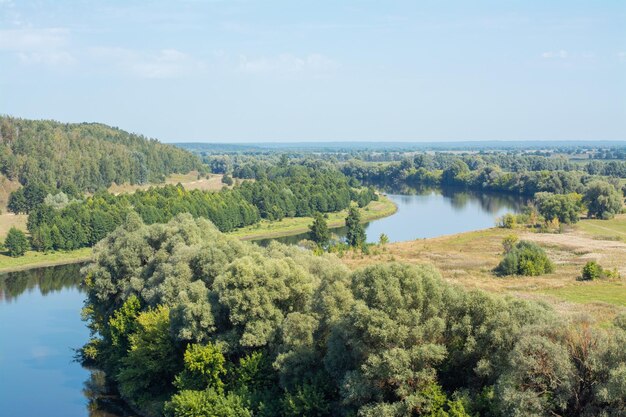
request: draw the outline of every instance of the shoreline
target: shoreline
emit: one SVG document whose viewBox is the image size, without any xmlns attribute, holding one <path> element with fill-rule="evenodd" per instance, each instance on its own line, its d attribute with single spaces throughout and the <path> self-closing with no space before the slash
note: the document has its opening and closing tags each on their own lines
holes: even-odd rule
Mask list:
<svg viewBox="0 0 626 417">
<path fill-rule="evenodd" d="M 92 247 L 72 251 L 43 253 L 29 250 L 23 257 L 14 258 L 0 254 L 0 275 L 13 272 L 25 271 L 32 269 L 86 262 L 91 259 Z M 312 221 L 312 217 L 294 217 L 272 222 L 262 221 L 258 227 L 250 226 L 225 234 L 244 241 L 289 236 L 307 232 L 309 225 Z M 397 206 L 388 198 L 381 194 L 378 201 L 373 201 L 364 208 L 360 209 L 363 223 L 389 216 L 397 212 Z M 346 210 L 329 214 L 328 227 L 333 228 L 343 226 Z"/>
</svg>

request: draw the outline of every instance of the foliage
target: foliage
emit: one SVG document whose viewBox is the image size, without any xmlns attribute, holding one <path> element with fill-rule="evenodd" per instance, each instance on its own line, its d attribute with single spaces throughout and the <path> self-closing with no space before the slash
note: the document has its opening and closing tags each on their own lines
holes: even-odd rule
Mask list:
<svg viewBox="0 0 626 417">
<path fill-rule="evenodd" d="M 65 124 L 47 120 L 29 120 L 0 116 L 0 173 L 13 180 L 18 180 L 24 186 L 33 185 L 45 187 L 46 192 L 35 200 L 17 190 L 16 200 L 10 209 L 15 212 L 24 212 L 23 202 L 30 209 L 42 201 L 51 190 L 58 190 L 73 195 L 69 188 L 91 192 L 108 187 L 113 183 L 121 184 L 126 183 L 137 184 L 162 181 L 167 175 L 174 173 L 186 173 L 195 169 L 203 169 L 200 159 L 185 150 L 115 128 L 95 123 Z"/>
<path fill-rule="evenodd" d="M 356 206 L 351 206 L 345 221 L 347 229 L 346 239 L 349 246 L 354 247 L 362 247 L 366 240 L 365 230 L 361 222 L 360 212 L 358 210 Z"/>
<path fill-rule="evenodd" d="M 505 237 L 502 242 L 503 250 L 504 248 L 504 253 L 507 254 L 515 247 L 519 240 L 518 236 L 513 234 L 510 234 Z"/>
<path fill-rule="evenodd" d="M 557 194 L 541 192 L 535 195 L 535 203 L 539 212 L 544 218 L 548 222 L 558 219 L 558 222 L 570 224 L 578 222 L 580 213 L 582 209 L 582 195 L 576 193 L 562 194 Z"/>
<path fill-rule="evenodd" d="M 30 245 L 28 240 L 25 234 L 20 230 L 14 227 L 10 228 L 4 242 L 4 246 L 9 253 L 13 257 L 17 257 L 22 256 L 30 249 Z"/>
<path fill-rule="evenodd" d="M 385 233 L 381 233 L 379 237 L 379 245 L 384 246 L 388 244 L 389 242 L 389 238 Z"/>
<path fill-rule="evenodd" d="M 512 249 L 507 252 L 502 260 L 495 270 L 498 275 L 518 275 L 535 276 L 553 272 L 554 270 L 554 265 L 549 259 L 543 249 L 536 244 L 528 241 L 519 241 Z"/>
<path fill-rule="evenodd" d="M 117 340 L 127 340 L 130 348 L 121 356 L 119 372 L 111 374 L 125 396 L 136 405 L 164 404 L 167 416 L 257 415 L 262 416 L 392 416 L 423 415 L 427 416 L 622 415 L 625 410 L 626 331 L 619 325 L 604 329 L 563 321 L 545 305 L 471 291 L 446 283 L 432 267 L 382 263 L 351 272 L 331 255 L 314 256 L 311 252 L 274 243 L 265 248 L 226 237 L 207 221 L 182 214 L 166 224 L 144 225 L 135 215 L 95 247 L 94 262 L 84 270 L 88 291 L 88 317 L 98 343 L 90 343 L 100 367 L 111 368 L 110 355 L 104 354 L 113 340 L 111 325 L 122 332 Z M 523 252 L 528 243 L 520 242 L 509 253 Z"/>
<path fill-rule="evenodd" d="M 506 213 L 499 221 L 499 227 L 510 229 L 514 229 L 517 225 L 517 221 L 516 216 L 510 213 Z"/>
<path fill-rule="evenodd" d="M 319 245 L 319 246 L 324 247 L 328 245 L 330 238 L 330 233 L 325 217 L 320 213 L 316 213 L 314 217 L 313 223 L 309 227 L 309 235 L 311 240 Z"/>
<path fill-rule="evenodd" d="M 620 276 L 617 270 L 611 271 L 603 268 L 595 261 L 588 261 L 584 266 L 582 270 L 581 279 L 584 280 L 593 280 L 609 278 L 619 278 Z"/>
<path fill-rule="evenodd" d="M 585 192 L 583 200 L 588 208 L 588 217 L 595 217 L 599 219 L 609 219 L 621 212 L 623 201 L 623 197 L 622 192 L 606 182 L 602 181 L 595 181 L 590 184 Z"/>
</svg>

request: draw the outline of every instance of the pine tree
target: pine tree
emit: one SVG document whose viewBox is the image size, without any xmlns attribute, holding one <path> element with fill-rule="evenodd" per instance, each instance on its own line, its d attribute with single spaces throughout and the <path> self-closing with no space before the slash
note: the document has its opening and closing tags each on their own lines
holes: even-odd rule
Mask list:
<svg viewBox="0 0 626 417">
<path fill-rule="evenodd" d="M 22 231 L 14 227 L 9 230 L 4 245 L 12 257 L 16 257 L 23 256 L 30 247 L 30 245 L 26 236 Z"/>
<path fill-rule="evenodd" d="M 317 212 L 314 217 L 314 222 L 309 226 L 310 234 L 310 239 L 316 243 L 321 247 L 324 247 L 328 245 L 330 237 L 330 234 L 326 220 L 321 213 Z"/>
<path fill-rule="evenodd" d="M 366 240 L 366 236 L 364 228 L 361 223 L 361 218 L 360 213 L 357 207 L 353 205 L 349 209 L 348 215 L 345 221 L 348 229 L 347 234 L 347 241 L 350 246 L 355 247 L 360 247 L 364 244 Z"/>
</svg>

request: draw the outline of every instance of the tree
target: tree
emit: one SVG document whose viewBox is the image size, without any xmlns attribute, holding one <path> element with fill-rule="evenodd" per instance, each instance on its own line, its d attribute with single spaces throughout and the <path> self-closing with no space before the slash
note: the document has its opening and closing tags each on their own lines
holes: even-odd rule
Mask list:
<svg viewBox="0 0 626 417">
<path fill-rule="evenodd" d="M 319 211 L 314 216 L 314 221 L 309 227 L 309 235 L 311 240 L 316 243 L 321 247 L 327 246 L 330 238 L 330 233 L 328 227 L 327 222 L 323 215 Z"/>
<path fill-rule="evenodd" d="M 535 195 L 535 203 L 539 212 L 547 222 L 553 222 L 556 218 L 561 223 L 565 223 L 569 224 L 578 222 L 579 218 L 579 214 L 582 208 L 582 195 L 576 193 L 564 194 L 557 194 L 541 192 Z"/>
<path fill-rule="evenodd" d="M 384 246 L 388 244 L 389 242 L 389 238 L 385 233 L 381 233 L 379 237 L 379 244 L 380 246 Z"/>
<path fill-rule="evenodd" d="M 22 231 L 12 226 L 9 231 L 5 240 L 4 245 L 7 250 L 12 257 L 17 257 L 22 256 L 30 249 L 30 245 L 26 236 Z"/>
<path fill-rule="evenodd" d="M 623 196 L 620 189 L 618 190 L 606 181 L 593 181 L 587 188 L 584 195 L 583 200 L 587 207 L 588 211 L 588 217 L 595 217 L 599 219 L 610 219 L 620 212 L 623 204 Z"/>
<path fill-rule="evenodd" d="M 348 228 L 346 237 L 348 244 L 352 247 L 361 247 L 365 243 L 366 239 L 365 231 L 363 226 L 361 223 L 361 218 L 360 213 L 358 207 L 352 205 L 349 209 L 348 215 L 345 221 L 347 229 Z"/>
<path fill-rule="evenodd" d="M 535 276 L 553 272 L 554 270 L 554 265 L 549 259 L 543 249 L 536 244 L 532 242 L 522 240 L 515 245 L 512 249 L 507 252 L 502 260 L 495 270 L 498 275 L 516 275 Z"/>
<path fill-rule="evenodd" d="M 232 186 L 234 182 L 232 177 L 229 175 L 228 174 L 224 174 L 222 177 L 221 182 L 224 184 L 228 186 Z"/>
</svg>

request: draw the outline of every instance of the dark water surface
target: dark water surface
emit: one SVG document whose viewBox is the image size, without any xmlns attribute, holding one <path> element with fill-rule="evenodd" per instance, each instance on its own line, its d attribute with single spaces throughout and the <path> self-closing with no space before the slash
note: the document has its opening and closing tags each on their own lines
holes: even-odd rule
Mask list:
<svg viewBox="0 0 626 417">
<path fill-rule="evenodd" d="M 519 212 L 526 202 L 525 198 L 513 195 L 499 194 L 450 189 L 446 190 L 437 189 L 415 190 L 403 189 L 404 194 L 390 192 L 387 196 L 397 205 L 398 209 L 396 213 L 388 217 L 372 221 L 365 225 L 368 243 L 377 243 L 381 233 L 385 233 L 389 238 L 390 242 L 404 241 L 446 235 L 494 227 L 497 218 L 509 212 Z M 271 239 L 263 239 L 254 241 L 262 246 L 273 240 L 289 244 L 295 244 L 309 237 L 307 233 Z M 345 227 L 330 229 L 339 239 L 345 238 L 347 230 Z"/>
</svg>

